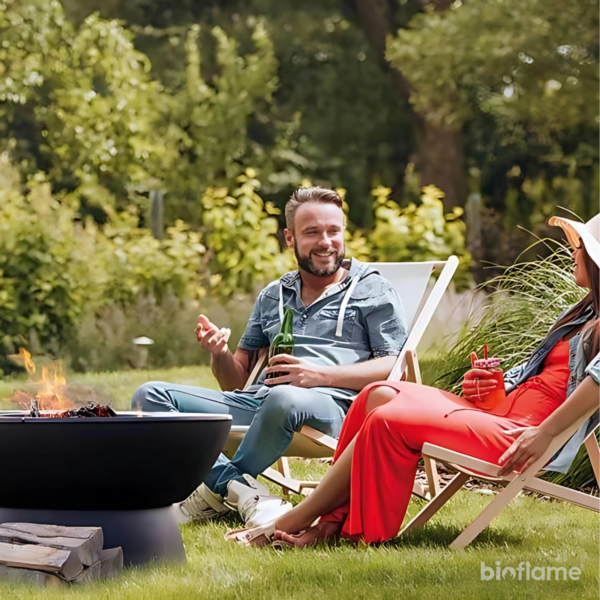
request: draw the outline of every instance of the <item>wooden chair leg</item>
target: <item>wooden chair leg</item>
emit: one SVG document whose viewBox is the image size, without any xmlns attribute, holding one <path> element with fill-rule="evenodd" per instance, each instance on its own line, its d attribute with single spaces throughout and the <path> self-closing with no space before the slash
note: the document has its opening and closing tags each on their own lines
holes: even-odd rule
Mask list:
<svg viewBox="0 0 600 600">
<path fill-rule="evenodd" d="M 281 457 L 277 462 L 277 470 L 287 479 L 292 479 L 288 459 L 285 457 Z M 289 496 L 292 490 L 288 487 L 282 486 L 283 493 L 285 496 Z"/>
<path fill-rule="evenodd" d="M 534 472 L 529 476 L 522 474 L 511 481 L 478 516 L 451 544 L 450 548 L 454 549 L 463 548 L 470 544 L 489 524 L 500 512 L 503 508 L 507 506 L 530 481 L 534 477 Z"/>
<path fill-rule="evenodd" d="M 454 495 L 455 495 L 470 478 L 470 476 L 464 473 L 458 473 L 446 486 L 443 490 L 432 499 L 402 530 L 401 534 L 421 526 L 431 519 L 450 499 Z"/>
<path fill-rule="evenodd" d="M 301 493 L 300 482 L 290 478 L 285 477 L 278 471 L 270 467 L 261 474 L 264 478 L 273 483 L 280 486 L 284 491 L 287 490 L 299 494 Z"/>
<path fill-rule="evenodd" d="M 585 441 L 585 444 L 595 476 L 597 485 L 600 486 L 600 448 L 594 432 L 592 432 Z"/>
<path fill-rule="evenodd" d="M 424 467 L 426 472 L 429 490 L 429 494 L 432 499 L 437 496 L 440 492 L 440 482 L 436 464 L 434 459 L 432 459 L 426 456 L 423 456 L 424 463 Z"/>
<path fill-rule="evenodd" d="M 406 380 L 413 383 L 422 384 L 422 382 L 417 354 L 415 350 L 409 350 L 406 355 L 406 361 L 407 365 L 406 374 Z"/>
</svg>

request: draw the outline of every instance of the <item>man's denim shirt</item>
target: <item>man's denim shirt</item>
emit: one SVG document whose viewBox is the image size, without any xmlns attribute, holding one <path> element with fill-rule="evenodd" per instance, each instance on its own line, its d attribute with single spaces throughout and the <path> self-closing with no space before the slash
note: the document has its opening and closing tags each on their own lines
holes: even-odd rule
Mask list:
<svg viewBox="0 0 600 600">
<path fill-rule="evenodd" d="M 301 279 L 298 271 L 291 272 L 268 285 L 259 295 L 239 345 L 243 350 L 254 351 L 269 346 L 281 328 L 281 315 L 284 310 L 292 309 L 294 318 L 295 356 L 324 366 L 347 365 L 389 355 L 398 355 L 407 338 L 406 318 L 401 302 L 391 283 L 379 275 L 375 269 L 354 259 L 343 264 L 350 271 L 344 280 L 328 289 L 323 295 L 308 307 L 304 306 L 301 296 Z M 357 391 L 343 388 L 318 388 L 311 388 L 338 398 L 353 399 Z M 270 389 L 262 384 L 265 375 L 264 370 L 257 383 L 247 391 L 259 398 L 264 397 Z"/>
<path fill-rule="evenodd" d="M 556 343 L 575 328 L 587 322 L 595 316 L 591 305 L 581 316 L 570 323 L 550 332 L 533 354 L 527 363 L 515 367 L 504 374 L 505 385 L 507 393 L 542 371 L 545 359 Z M 598 384 L 600 376 L 600 354 L 588 363 L 585 358 L 589 351 L 590 338 L 581 341 L 581 334 L 577 334 L 569 342 L 569 363 L 570 377 L 567 390 L 567 398 L 585 378 L 589 374 Z M 598 411 L 555 455 L 545 469 L 559 472 L 566 473 L 585 438 L 599 423 Z M 559 319 L 565 314 L 561 313 Z"/>
</svg>

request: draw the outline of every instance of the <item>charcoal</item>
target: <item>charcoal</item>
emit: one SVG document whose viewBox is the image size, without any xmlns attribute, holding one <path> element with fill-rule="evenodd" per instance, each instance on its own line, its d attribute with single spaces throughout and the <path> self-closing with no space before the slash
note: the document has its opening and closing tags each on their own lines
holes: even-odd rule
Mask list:
<svg viewBox="0 0 600 600">
<path fill-rule="evenodd" d="M 40 413 L 39 406 L 37 400 L 33 399 L 31 402 L 30 412 L 29 416 L 37 418 L 50 418 L 54 419 L 73 418 L 86 418 L 109 417 L 113 417 L 117 416 L 116 412 L 109 406 L 100 405 L 91 403 L 92 404 L 75 409 L 71 409 L 53 413 Z"/>
</svg>

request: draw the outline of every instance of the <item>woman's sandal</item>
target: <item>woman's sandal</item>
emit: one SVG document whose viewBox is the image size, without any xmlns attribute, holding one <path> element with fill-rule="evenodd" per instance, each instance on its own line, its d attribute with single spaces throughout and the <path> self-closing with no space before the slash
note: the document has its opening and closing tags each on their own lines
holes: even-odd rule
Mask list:
<svg viewBox="0 0 600 600">
<path fill-rule="evenodd" d="M 235 542 L 247 547 L 261 547 L 269 545 L 273 542 L 273 538 L 275 530 L 275 523 L 274 521 L 270 523 L 252 528 L 235 530 L 228 532 L 225 536 L 225 540 L 228 541 Z"/>
</svg>

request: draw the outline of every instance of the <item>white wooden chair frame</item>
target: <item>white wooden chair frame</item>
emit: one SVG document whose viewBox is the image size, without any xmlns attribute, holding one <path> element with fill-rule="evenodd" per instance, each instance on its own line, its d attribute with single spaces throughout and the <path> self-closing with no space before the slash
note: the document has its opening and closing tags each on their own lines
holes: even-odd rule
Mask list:
<svg viewBox="0 0 600 600">
<path fill-rule="evenodd" d="M 444 463 L 459 472 L 403 529 L 401 534 L 423 525 L 437 513 L 462 487 L 471 478 L 499 483 L 505 487 L 479 515 L 449 546 L 454 549 L 463 548 L 471 543 L 489 524 L 500 512 L 503 508 L 523 490 L 529 490 L 567 502 L 600 513 L 600 498 L 542 480 L 537 477 L 551 458 L 598 409 L 594 408 L 576 423 L 554 439 L 545 453 L 526 470 L 521 473 L 514 472 L 501 478 L 497 477 L 500 466 L 431 444 L 423 444 L 422 455 L 433 461 Z M 593 430 L 584 441 L 590 459 L 597 484 L 600 483 L 600 448 Z"/>
<path fill-rule="evenodd" d="M 452 256 L 446 261 L 419 263 L 431 266 L 430 277 L 435 269 L 442 269 L 438 279 L 426 300 L 423 294 L 408 335 L 406 343 L 397 358 L 393 368 L 388 377 L 388 381 L 400 381 L 405 374 L 407 382 L 421 383 L 421 379 L 417 351 L 417 347 L 457 269 L 459 262 L 457 256 Z M 326 458 L 333 457 L 337 446 L 337 440 L 309 426 L 303 426 L 300 432 L 296 433 L 290 446 L 283 457 L 277 462 L 278 470 L 269 467 L 261 474 L 268 480 L 282 487 L 284 494 L 294 493 L 308 495 L 317 485 L 319 481 L 304 481 L 294 480 L 291 476 L 287 457 L 316 458 Z M 435 497 L 439 492 L 439 482 L 435 462 L 424 457 L 425 466 L 428 482 L 428 490 L 415 480 L 413 493 L 422 497 Z M 232 426 L 224 451 L 231 458 L 249 426 Z M 257 361 L 248 379 L 246 389 L 257 379 L 264 366 L 267 354 L 267 348 L 260 351 Z M 406 263 L 379 263 L 379 267 L 398 265 Z M 371 265 L 377 268 L 378 262 Z"/>
</svg>

